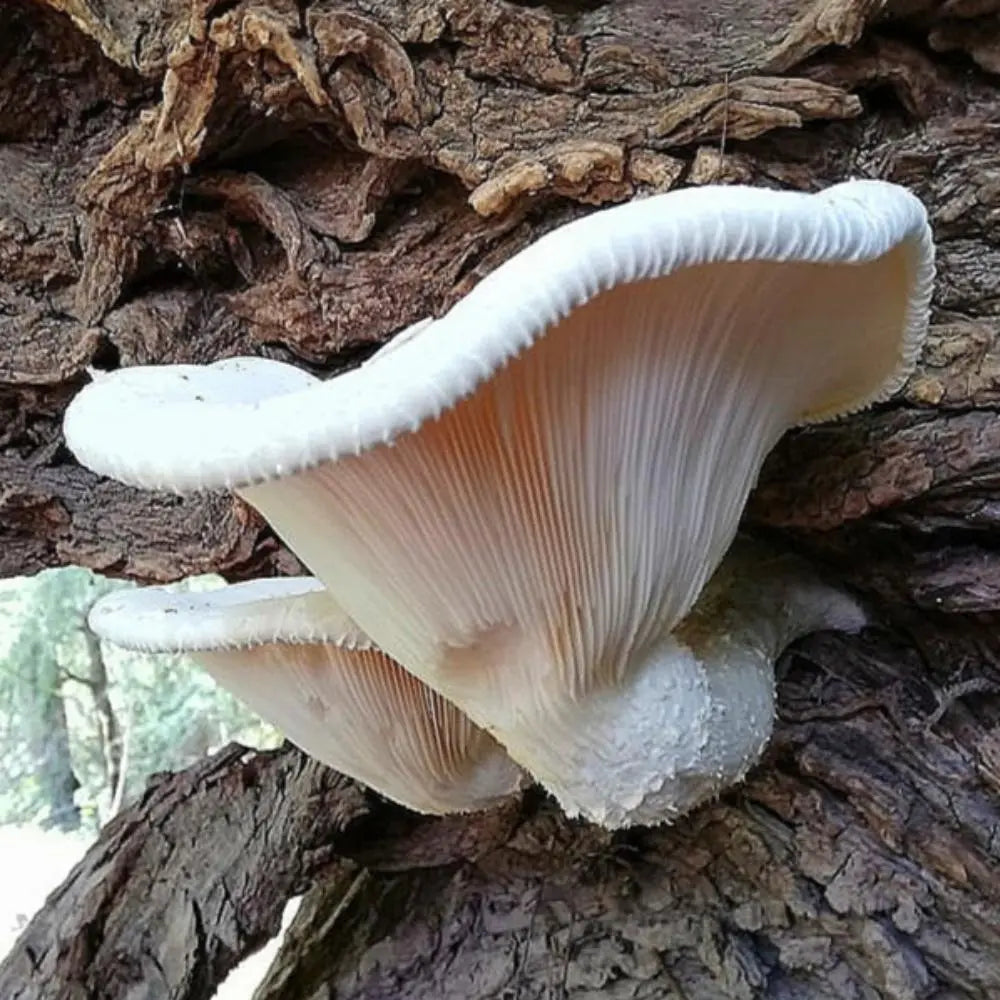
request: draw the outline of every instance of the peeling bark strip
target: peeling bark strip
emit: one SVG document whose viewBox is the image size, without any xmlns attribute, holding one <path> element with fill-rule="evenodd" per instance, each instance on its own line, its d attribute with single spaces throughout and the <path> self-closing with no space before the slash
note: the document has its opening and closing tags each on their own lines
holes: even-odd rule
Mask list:
<svg viewBox="0 0 1000 1000">
<path fill-rule="evenodd" d="M 744 789 L 675 828 L 608 840 L 534 803 L 507 814 L 435 825 L 400 816 L 291 753 L 250 757 L 231 752 L 159 784 L 115 823 L 30 927 L 0 972 L 1 997 L 209 997 L 224 972 L 275 929 L 284 899 L 316 882 L 291 943 L 263 992 L 268 1000 L 336 996 L 800 998 L 985 998 L 1000 995 L 998 663 L 994 613 L 1000 606 L 997 397 L 1000 392 L 1000 109 L 997 0 L 782 0 L 517 4 L 493 0 L 255 0 L 12 0 L 0 8 L 0 575 L 71 562 L 151 582 L 214 569 L 233 579 L 300 568 L 256 516 L 229 496 L 179 499 L 102 482 L 73 464 L 60 439 L 61 413 L 91 366 L 197 361 L 259 351 L 332 372 L 419 317 L 442 310 L 530 239 L 587 208 L 689 183 L 742 183 L 812 189 L 857 173 L 907 183 L 929 204 L 940 249 L 935 325 L 920 369 L 894 403 L 853 420 L 791 434 L 771 459 L 747 516 L 752 525 L 815 555 L 869 596 L 875 619 L 896 624 L 853 643 L 812 640 L 789 662 L 780 697 L 785 720 L 767 762 Z"/>
</svg>

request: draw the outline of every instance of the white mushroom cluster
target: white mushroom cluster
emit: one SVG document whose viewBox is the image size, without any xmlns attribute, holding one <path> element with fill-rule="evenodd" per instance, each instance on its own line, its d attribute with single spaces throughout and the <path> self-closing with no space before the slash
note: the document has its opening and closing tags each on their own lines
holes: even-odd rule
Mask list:
<svg viewBox="0 0 1000 1000">
<path fill-rule="evenodd" d="M 66 440 L 83 465 L 132 485 L 179 491 L 230 488 L 255 506 L 321 583 L 248 584 L 225 600 L 186 597 L 178 615 L 156 591 L 114 596 L 94 611 L 94 628 L 124 644 L 194 649 L 218 678 L 310 752 L 413 808 L 436 812 L 481 808 L 514 791 L 525 771 L 555 795 L 566 811 L 611 827 L 668 822 L 742 778 L 766 745 L 774 719 L 774 661 L 789 642 L 818 628 L 858 629 L 865 619 L 853 599 L 819 580 L 801 561 L 736 537 L 740 515 L 766 455 L 788 428 L 853 412 L 892 393 L 911 369 L 925 336 L 933 274 L 933 245 L 924 207 L 908 191 L 884 182 L 852 181 L 812 194 L 734 187 L 686 189 L 599 211 L 550 233 L 497 269 L 443 317 L 415 325 L 359 368 L 324 382 L 282 363 L 245 357 L 211 365 L 132 368 L 100 376 L 72 402 L 65 419 Z"/>
</svg>

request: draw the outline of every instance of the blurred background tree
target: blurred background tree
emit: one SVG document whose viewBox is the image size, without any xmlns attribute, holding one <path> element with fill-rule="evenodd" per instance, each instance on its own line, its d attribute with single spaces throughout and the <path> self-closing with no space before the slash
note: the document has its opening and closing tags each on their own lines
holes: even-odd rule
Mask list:
<svg viewBox="0 0 1000 1000">
<path fill-rule="evenodd" d="M 31 824 L 64 830 L 95 830 L 144 789 L 152 773 L 182 769 L 201 756 L 235 739 L 253 746 L 275 746 L 281 738 L 186 657 L 174 655 L 138 655 L 103 646 L 85 624 L 89 609 L 104 593 L 134 584 L 105 579 L 83 569 L 70 567 L 0 582 L 0 824 Z M 174 586 L 180 589 L 205 590 L 222 584 L 221 578 L 205 575 Z"/>
</svg>

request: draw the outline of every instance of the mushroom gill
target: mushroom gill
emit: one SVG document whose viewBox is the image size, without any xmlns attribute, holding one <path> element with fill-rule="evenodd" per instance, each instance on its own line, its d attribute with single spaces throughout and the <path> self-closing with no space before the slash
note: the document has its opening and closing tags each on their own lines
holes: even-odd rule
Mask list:
<svg viewBox="0 0 1000 1000">
<path fill-rule="evenodd" d="M 108 594 L 93 606 L 88 624 L 99 637 L 124 648 L 149 652 L 186 652 L 226 688 L 310 755 L 413 810 L 426 813 L 464 812 L 492 807 L 519 789 L 523 775 L 494 740 L 452 705 L 382 653 L 335 604 L 318 581 L 308 578 L 275 578 L 236 584 L 204 593 L 176 593 L 160 587 Z"/>
</svg>

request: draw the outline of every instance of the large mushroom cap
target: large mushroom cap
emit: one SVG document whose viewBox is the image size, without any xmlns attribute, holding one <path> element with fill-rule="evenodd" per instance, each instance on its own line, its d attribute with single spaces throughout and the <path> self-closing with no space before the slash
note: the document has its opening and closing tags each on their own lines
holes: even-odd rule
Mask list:
<svg viewBox="0 0 1000 1000">
<path fill-rule="evenodd" d="M 682 752 L 690 768 L 715 767 L 704 726 L 743 710 L 736 685 L 731 704 L 708 692 L 707 666 L 671 638 L 728 549 L 764 457 L 788 427 L 852 411 L 891 392 L 908 373 L 926 332 L 934 253 L 925 211 L 917 199 L 896 185 L 865 181 L 808 194 L 725 187 L 680 191 L 599 212 L 555 231 L 501 266 L 441 319 L 411 329 L 405 341 L 352 372 L 290 392 L 274 391 L 288 375 L 280 365 L 261 363 L 238 392 L 211 393 L 218 366 L 183 371 L 117 372 L 82 391 L 66 414 L 66 440 L 84 463 L 135 484 L 180 489 L 231 485 L 256 506 L 378 646 L 481 723 L 570 807 L 615 823 L 671 814 L 669 770 Z M 751 656 L 739 668 L 762 705 L 769 699 L 770 666 Z M 759 732 L 728 759 L 759 753 Z"/>
<path fill-rule="evenodd" d="M 85 466 L 133 485 L 182 491 L 247 485 L 387 443 L 455 405 L 564 318 L 610 289 L 645 283 L 691 269 L 704 273 L 708 284 L 717 264 L 721 310 L 787 296 L 800 306 L 796 293 L 808 294 L 810 264 L 836 268 L 842 275 L 813 308 L 843 307 L 844 319 L 867 316 L 858 338 L 867 341 L 868 357 L 804 401 L 792 422 L 819 420 L 855 410 L 892 393 L 908 374 L 922 343 L 933 275 L 932 245 L 923 205 L 903 188 L 880 181 L 852 181 L 812 194 L 732 186 L 688 188 L 599 211 L 549 233 L 493 272 L 439 321 L 419 321 L 368 364 L 324 383 L 284 363 L 242 357 L 210 365 L 132 368 L 99 378 L 77 396 L 65 415 L 66 442 Z M 817 334 L 838 318 L 833 315 L 799 330 L 803 340 L 793 346 L 800 365 L 822 364 L 829 346 Z M 644 305 L 669 310 L 669 292 Z M 863 295 L 853 309 L 837 295 Z M 650 290 L 635 288 L 636 300 L 651 299 Z M 739 263 L 765 265 L 740 272 Z M 751 284 L 739 280 L 741 272 L 754 275 Z M 885 282 L 864 281 L 878 271 Z"/>
<path fill-rule="evenodd" d="M 189 652 L 219 682 L 309 754 L 417 811 L 437 813 L 474 810 L 491 806 L 518 789 L 522 774 L 497 744 L 462 713 L 382 653 L 337 606 L 319 582 L 310 578 L 284 578 L 253 581 L 202 593 L 175 593 L 160 587 L 112 593 L 94 604 L 88 623 L 101 638 L 125 648 L 147 652 Z"/>
</svg>

